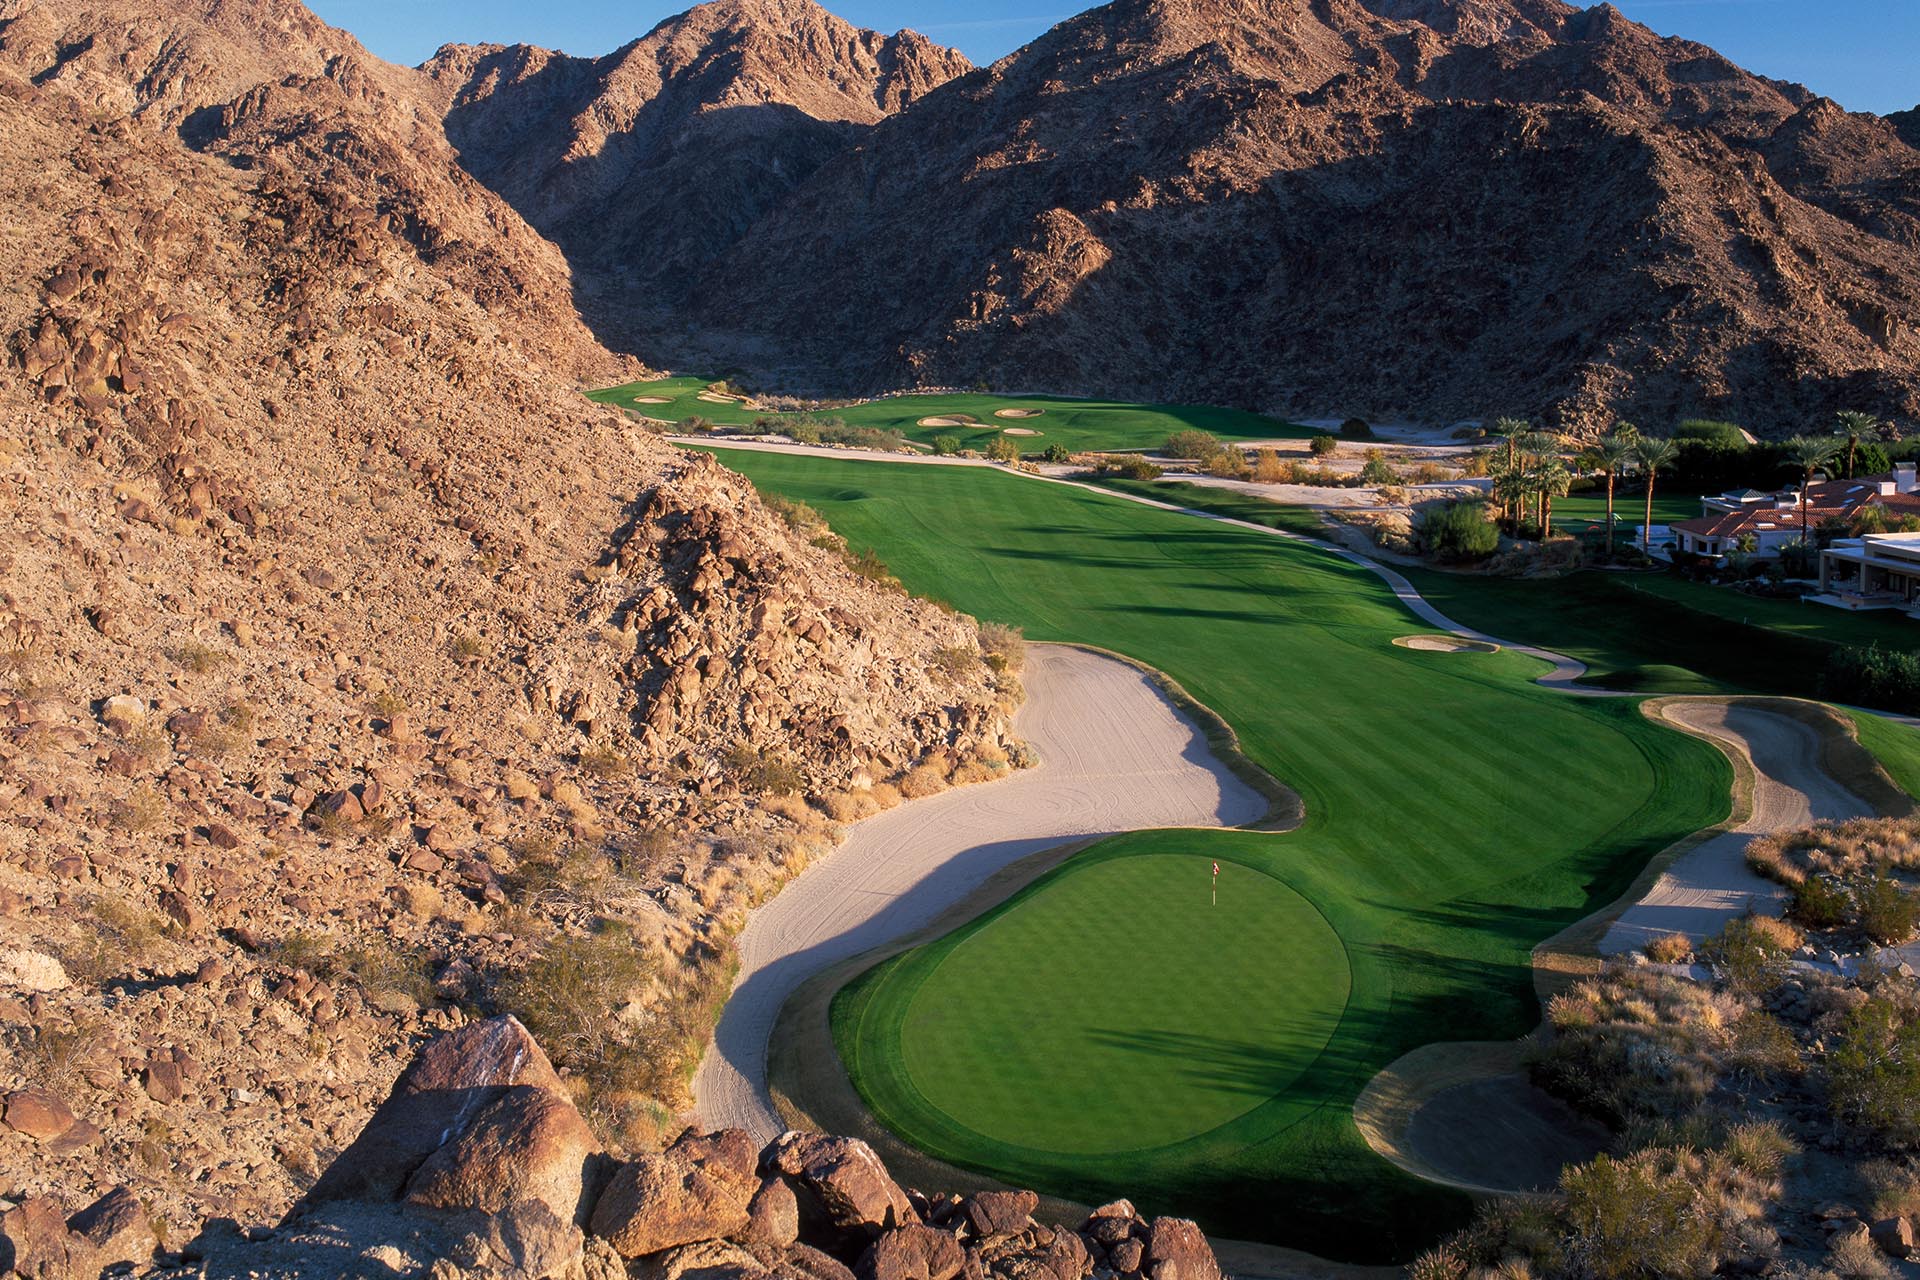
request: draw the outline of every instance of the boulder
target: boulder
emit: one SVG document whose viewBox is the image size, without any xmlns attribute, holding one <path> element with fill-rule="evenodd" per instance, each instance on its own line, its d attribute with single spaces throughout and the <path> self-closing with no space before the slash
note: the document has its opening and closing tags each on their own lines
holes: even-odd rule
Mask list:
<svg viewBox="0 0 1920 1280">
<path fill-rule="evenodd" d="M 50 1142 L 66 1134 L 75 1125 L 75 1116 L 63 1101 L 47 1093 L 36 1091 L 19 1091 L 6 1096 L 0 1114 L 0 1125 L 40 1142 Z"/>
<path fill-rule="evenodd" d="M 741 1238 L 751 1245 L 784 1248 L 795 1243 L 799 1234 L 799 1205 L 793 1189 L 784 1181 L 776 1177 L 764 1180 L 748 1206 L 749 1223 Z"/>
<path fill-rule="evenodd" d="M 1153 1280 L 1223 1280 L 1219 1264 L 1203 1232 L 1190 1220 L 1162 1217 L 1153 1219 L 1149 1226 L 1146 1247 L 1147 1272 Z"/>
<path fill-rule="evenodd" d="M 976 1237 L 986 1237 L 1021 1232 L 1030 1225 L 1032 1216 L 1038 1207 L 1039 1198 L 1033 1191 L 992 1191 L 978 1193 L 967 1198 L 963 1206 L 968 1225 Z"/>
<path fill-rule="evenodd" d="M 290 1217 L 299 1217 L 318 1205 L 337 1201 L 410 1202 L 438 1209 L 493 1214 L 528 1200 L 545 1204 L 562 1223 L 579 1224 L 585 1218 L 588 1186 L 598 1147 L 544 1053 L 515 1018 L 499 1017 L 475 1022 L 425 1044 L 360 1135 L 324 1173 Z"/>
<path fill-rule="evenodd" d="M 790 1131 L 775 1140 L 761 1156 L 762 1172 L 781 1174 L 795 1190 L 800 1212 L 801 1240 L 830 1250 L 876 1239 L 884 1230 L 918 1221 L 907 1194 L 894 1182 L 872 1148 L 856 1139 Z"/>
<path fill-rule="evenodd" d="M 69 1230 L 64 1212 L 58 1202 L 47 1196 L 32 1197 L 0 1214 L 0 1275 L 26 1280 L 94 1280 L 101 1268 L 92 1264 L 91 1246 Z"/>
<path fill-rule="evenodd" d="M 1109 1264 L 1112 1270 L 1125 1274 L 1137 1274 L 1142 1268 L 1145 1256 L 1145 1247 L 1141 1241 L 1129 1238 L 1120 1240 L 1114 1245 L 1109 1254 Z"/>
<path fill-rule="evenodd" d="M 1884 1253 L 1894 1258 L 1905 1259 L 1912 1257 L 1916 1253 L 1914 1228 L 1910 1219 L 1904 1216 L 1896 1216 L 1876 1221 L 1870 1228 L 1872 1242 Z"/>
<path fill-rule="evenodd" d="M 642 1156 L 618 1168 L 602 1193 L 591 1215 L 590 1233 L 608 1241 L 621 1256 L 631 1259 L 693 1242 L 745 1235 L 751 1222 L 750 1208 L 761 1185 L 755 1172 L 756 1152 L 748 1135 L 737 1129 L 709 1135 L 691 1129 L 659 1155 Z"/>
<path fill-rule="evenodd" d="M 775 1273 L 744 1247 L 728 1241 L 708 1240 L 679 1246 L 641 1258 L 629 1270 L 635 1280 L 773 1280 Z"/>
<path fill-rule="evenodd" d="M 956 1238 L 949 1233 L 915 1223 L 885 1231 L 864 1253 L 855 1269 L 858 1280 L 954 1280 L 965 1267 L 965 1256 Z"/>
<path fill-rule="evenodd" d="M 138 1265 L 152 1259 L 157 1240 L 145 1208 L 129 1188 L 122 1184 L 67 1221 L 69 1231 L 86 1242 L 95 1265 L 104 1268 L 125 1264 Z"/>
<path fill-rule="evenodd" d="M 0 988 L 10 988 L 37 993 L 50 993 L 66 989 L 71 983 L 61 962 L 53 956 L 29 950 L 0 948 Z"/>
</svg>

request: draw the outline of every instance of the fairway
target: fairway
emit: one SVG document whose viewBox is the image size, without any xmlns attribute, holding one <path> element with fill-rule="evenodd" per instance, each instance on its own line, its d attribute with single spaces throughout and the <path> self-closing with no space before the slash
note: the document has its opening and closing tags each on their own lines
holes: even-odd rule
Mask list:
<svg viewBox="0 0 1920 1280">
<path fill-rule="evenodd" d="M 988 1141 L 1084 1154 L 1171 1144 L 1226 1123 L 1287 1088 L 1294 1073 L 1328 1042 L 1347 1000 L 1347 967 L 1339 939 L 1311 905 L 1272 876 L 1241 863 L 1224 862 L 1218 903 L 1213 902 L 1209 859 L 1188 853 L 1074 861 L 1062 876 L 1011 904 L 990 926 L 964 929 L 898 965 L 865 1016 L 898 1025 L 905 1075 L 930 1107 L 966 1119 Z M 1110 922 L 1131 917 L 1161 938 L 1150 948 Z"/>
<path fill-rule="evenodd" d="M 1044 396 L 1015 397 L 970 393 L 902 395 L 799 416 L 840 419 L 849 425 L 899 431 L 909 440 L 928 446 L 938 437 L 949 437 L 962 448 L 984 451 L 990 442 L 1012 428 L 1023 451 L 1038 452 L 1055 443 L 1072 450 L 1156 450 L 1176 430 L 1199 429 L 1235 441 L 1305 438 L 1315 433 L 1301 426 L 1242 410 L 1205 406 L 1153 405 Z M 660 421 L 684 422 L 696 416 L 716 425 L 745 427 L 770 414 L 700 397 L 711 381 L 688 376 L 632 384 L 593 392 L 589 399 L 625 407 Z M 923 425 L 922 419 L 947 419 L 949 424 Z"/>
<path fill-rule="evenodd" d="M 855 549 L 873 548 L 908 586 L 983 618 L 1024 625 L 1030 638 L 1099 644 L 1160 668 L 1233 725 L 1248 756 L 1301 793 L 1307 818 L 1296 832 L 1154 831 L 1116 836 L 1079 855 L 970 928 L 868 973 L 834 1001 L 835 1042 L 866 1104 L 891 1130 L 935 1156 L 1089 1203 L 1125 1194 L 1150 1211 L 1189 1214 L 1216 1234 L 1288 1244 L 1350 1261 L 1404 1260 L 1468 1213 L 1464 1196 L 1405 1176 L 1366 1147 L 1351 1119 L 1352 1100 L 1378 1069 L 1424 1042 L 1518 1037 L 1538 1023 L 1530 948 L 1620 895 L 1655 851 L 1727 815 L 1731 770 L 1712 746 L 1647 722 L 1630 699 L 1579 699 L 1533 685 L 1545 664 L 1517 653 L 1436 653 L 1395 646 L 1394 639 L 1426 630 L 1367 569 L 1309 547 L 1083 490 L 991 471 L 726 451 L 723 459 L 766 489 L 815 505 Z M 1237 907 L 1285 918 L 1275 929 L 1250 925 L 1223 960 L 1185 913 L 1198 907 L 1163 888 L 1089 874 L 1095 859 L 1217 859 L 1291 891 Z M 1338 939 L 1340 957 L 1315 940 L 1295 897 Z M 1008 1056 L 1019 1036 L 1057 1039 L 1026 1058 Z M 1248 984 L 1214 1004 L 1213 986 Z"/>
</svg>

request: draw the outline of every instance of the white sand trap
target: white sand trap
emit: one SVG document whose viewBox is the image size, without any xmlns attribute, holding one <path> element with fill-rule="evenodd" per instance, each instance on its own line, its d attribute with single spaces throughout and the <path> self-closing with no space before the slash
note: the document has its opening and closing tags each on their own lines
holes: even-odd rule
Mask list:
<svg viewBox="0 0 1920 1280">
<path fill-rule="evenodd" d="M 924 417 L 918 421 L 918 425 L 923 427 L 940 428 L 961 427 L 970 425 L 960 419 L 945 416 Z"/>
<path fill-rule="evenodd" d="M 1683 702 L 1665 707 L 1664 717 L 1722 741 L 1747 754 L 1756 773 L 1753 815 L 1734 830 L 1713 837 L 1681 856 L 1657 881 L 1646 897 L 1625 911 L 1602 938 L 1598 950 L 1605 956 L 1637 951 L 1658 936 L 1679 933 L 1698 941 L 1717 934 L 1731 920 L 1752 908 L 1776 915 L 1787 891 L 1750 870 L 1743 859 L 1746 847 L 1755 835 L 1802 829 L 1819 820 L 1840 820 L 1872 814 L 1872 808 L 1836 783 L 1821 768 L 1822 741 L 1812 729 L 1788 717 L 1756 709 L 1709 702 Z"/>
<path fill-rule="evenodd" d="M 1440 652 L 1467 652 L 1490 653 L 1499 652 L 1499 646 L 1492 643 L 1445 635 L 1417 635 L 1398 638 L 1393 641 L 1394 645 L 1416 650 Z"/>
<path fill-rule="evenodd" d="M 704 391 L 698 394 L 697 399 L 710 403 L 721 404 L 735 404 L 740 403 L 740 398 L 707 391 Z"/>
<path fill-rule="evenodd" d="M 1043 415 L 1045 411 L 1041 409 L 1019 408 L 1007 408 L 994 411 L 994 416 L 1005 419 L 1025 419 L 1038 417 Z"/>
<path fill-rule="evenodd" d="M 1013 427 L 1007 427 L 1001 429 L 1001 434 L 1008 436 L 1021 437 L 1035 437 L 1041 435 L 1039 431 L 1027 428 Z"/>
<path fill-rule="evenodd" d="M 671 399 L 662 397 L 644 396 L 633 398 L 632 403 L 656 405 L 672 403 Z"/>
<path fill-rule="evenodd" d="M 740 973 L 692 1084 L 698 1116 L 711 1127 L 742 1127 L 767 1140 L 782 1130 L 767 1088 L 766 1052 L 780 1008 L 804 981 L 840 962 L 923 928 L 1008 864 L 1074 839 L 1156 827 L 1212 827 L 1257 821 L 1269 804 L 1212 756 L 1199 729 L 1175 709 L 1142 672 L 1113 658 L 1056 645 L 1032 645 L 1022 678 L 1029 697 L 1014 719 L 1017 732 L 1038 751 L 1040 765 L 994 782 L 959 788 L 857 822 L 840 849 L 806 870 L 751 916 L 738 942 Z"/>
</svg>

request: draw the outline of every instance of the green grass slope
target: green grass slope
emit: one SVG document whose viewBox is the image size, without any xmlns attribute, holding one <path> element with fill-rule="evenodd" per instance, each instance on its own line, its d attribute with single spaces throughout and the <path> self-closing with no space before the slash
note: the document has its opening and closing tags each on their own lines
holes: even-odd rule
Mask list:
<svg viewBox="0 0 1920 1280">
<path fill-rule="evenodd" d="M 1920 800 L 1920 731 L 1911 726 L 1868 713 L 1849 711 L 1848 715 L 1854 721 L 1860 743 L 1876 757 L 1896 785 L 1913 797 Z"/>
<path fill-rule="evenodd" d="M 1158 448 L 1172 432 L 1194 427 L 1228 440 L 1303 438 L 1314 433 L 1306 428 L 1246 411 L 1206 406 L 1152 405 L 1039 396 L 1015 397 L 965 393 L 897 396 L 822 412 L 815 416 L 838 418 L 850 425 L 900 431 L 909 440 L 929 445 L 936 436 L 953 436 L 962 447 L 982 450 L 1007 427 L 1035 431 L 1035 435 L 1017 437 L 1023 450 L 1035 453 L 1057 443 L 1073 450 L 1136 450 Z M 628 408 L 655 419 L 680 422 L 696 417 L 724 426 L 747 426 L 764 415 L 735 403 L 717 403 L 699 398 L 709 380 L 683 377 L 624 385 L 590 393 L 591 399 Z M 970 425 L 922 427 L 922 418 L 971 419 Z M 1039 410 L 1041 416 L 1016 420 L 995 417 L 999 410 Z M 642 402 L 649 399 L 665 400 L 661 405 Z"/>
<path fill-rule="evenodd" d="M 1425 630 L 1369 571 L 1314 549 L 1089 492 L 988 471 L 730 452 L 723 456 L 762 487 L 815 505 L 856 548 L 874 548 L 910 587 L 985 618 L 1022 624 L 1034 639 L 1087 642 L 1122 651 L 1165 671 L 1234 724 L 1249 755 L 1304 796 L 1308 818 L 1296 833 L 1148 832 L 1114 838 L 1073 860 L 966 930 L 868 973 L 835 1003 L 838 1042 L 863 1097 L 893 1130 L 933 1155 L 1087 1201 L 1125 1193 L 1151 1210 L 1188 1213 L 1219 1234 L 1275 1241 L 1354 1261 L 1405 1258 L 1465 1213 L 1464 1198 L 1406 1177 L 1366 1148 L 1351 1120 L 1351 1100 L 1379 1068 L 1422 1042 L 1519 1036 L 1538 1022 L 1528 959 L 1532 945 L 1617 896 L 1656 849 L 1726 815 L 1730 770 L 1712 747 L 1647 723 L 1628 700 L 1578 700 L 1531 684 L 1542 665 L 1515 654 L 1439 654 L 1394 647 L 1392 638 Z M 1210 859 L 1229 867 L 1231 937 L 1195 924 Z M 1143 1107 L 1156 1112 L 1131 1148 L 1119 1151 Z M 1338 937 L 1341 964 L 1295 898 Z M 1045 1049 L 1032 1056 L 1005 1052 L 1023 1035 Z M 929 1021 L 943 1004 L 964 1015 Z M 1114 859 L 1143 865 L 1105 873 Z"/>
</svg>

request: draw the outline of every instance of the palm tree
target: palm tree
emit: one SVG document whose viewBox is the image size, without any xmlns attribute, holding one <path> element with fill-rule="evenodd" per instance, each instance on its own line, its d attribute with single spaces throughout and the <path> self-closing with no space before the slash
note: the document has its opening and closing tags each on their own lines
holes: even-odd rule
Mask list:
<svg viewBox="0 0 1920 1280">
<path fill-rule="evenodd" d="M 1615 522 L 1615 494 L 1616 482 L 1631 466 L 1635 458 L 1637 446 L 1633 439 L 1618 433 L 1598 442 L 1592 452 L 1595 463 L 1605 477 L 1606 491 L 1606 554 L 1608 559 L 1612 559 Z"/>
<path fill-rule="evenodd" d="M 1836 414 L 1834 428 L 1836 436 L 1845 437 L 1845 476 L 1850 480 L 1854 478 L 1857 449 L 1861 439 L 1877 432 L 1879 423 L 1871 414 L 1859 411 L 1843 411 Z"/>
<path fill-rule="evenodd" d="M 1504 467 L 1493 476 L 1492 494 L 1505 516 L 1509 518 L 1514 534 L 1518 534 L 1518 512 L 1529 492 L 1529 474 L 1524 468 L 1517 466 Z"/>
<path fill-rule="evenodd" d="M 1643 438 L 1634 445 L 1634 456 L 1646 478 L 1645 513 L 1642 535 L 1643 551 L 1650 553 L 1650 533 L 1655 481 L 1660 469 L 1671 465 L 1678 457 L 1678 447 L 1670 438 Z"/>
<path fill-rule="evenodd" d="M 1534 481 L 1540 501 L 1542 542 L 1550 540 L 1551 534 L 1552 504 L 1554 498 L 1564 496 L 1569 492 L 1572 479 L 1571 471 L 1560 457 L 1550 455 L 1543 461 L 1534 474 Z"/>
<path fill-rule="evenodd" d="M 1506 452 L 1505 465 L 1509 470 L 1515 465 L 1517 444 L 1521 437 L 1528 435 L 1532 432 L 1532 424 L 1524 419 L 1509 417 L 1496 418 L 1488 433 L 1506 441 Z"/>
<path fill-rule="evenodd" d="M 1802 547 L 1808 544 L 1811 503 L 1808 494 L 1815 472 L 1832 464 L 1841 449 L 1840 440 L 1828 437 L 1804 436 L 1787 441 L 1787 456 L 1790 462 L 1801 471 L 1803 480 L 1800 496 L 1800 504 L 1802 515 Z"/>
</svg>

